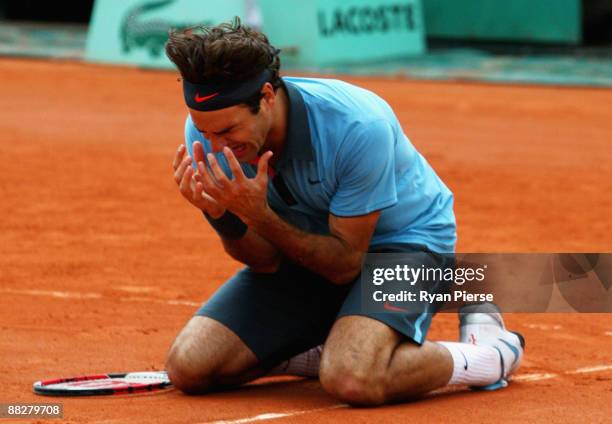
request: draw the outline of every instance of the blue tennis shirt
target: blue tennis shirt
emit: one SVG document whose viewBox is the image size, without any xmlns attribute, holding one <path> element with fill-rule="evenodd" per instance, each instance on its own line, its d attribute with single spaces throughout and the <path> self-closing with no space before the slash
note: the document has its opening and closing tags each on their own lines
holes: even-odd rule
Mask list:
<svg viewBox="0 0 612 424">
<path fill-rule="evenodd" d="M 406 136 L 391 108 L 385 101 L 370 91 L 338 80 L 284 77 L 289 99 L 289 110 L 286 146 L 274 166 L 276 176 L 268 183 L 268 201 L 271 208 L 284 219 L 304 231 L 319 234 L 329 234 L 328 218 L 330 213 L 342 217 L 358 216 L 381 210 L 381 214 L 369 246 L 393 243 L 409 243 L 426 245 L 430 250 L 442 253 L 454 252 L 456 240 L 456 228 L 453 210 L 453 195 Z M 201 141 L 206 152 L 212 152 L 211 145 L 195 127 L 188 116 L 185 127 L 186 145 L 191 156 L 193 141 Z M 231 173 L 223 153 L 216 153 L 217 158 L 228 177 Z M 243 163 L 242 168 L 247 176 L 254 177 L 256 173 L 255 165 Z"/>
</svg>

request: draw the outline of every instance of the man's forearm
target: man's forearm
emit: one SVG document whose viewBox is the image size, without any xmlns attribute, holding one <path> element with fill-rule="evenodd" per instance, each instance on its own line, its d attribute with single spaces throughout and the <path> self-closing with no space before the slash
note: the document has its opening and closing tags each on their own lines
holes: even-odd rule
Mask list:
<svg viewBox="0 0 612 424">
<path fill-rule="evenodd" d="M 281 255 L 278 249 L 269 242 L 253 231 L 249 229 L 243 237 L 237 240 L 231 240 L 221 237 L 222 242 L 227 253 L 235 259 L 251 267 L 256 272 L 275 272 L 280 262 Z"/>
<path fill-rule="evenodd" d="M 306 232 L 295 227 L 283 220 L 270 209 L 265 218 L 256 222 L 249 222 L 250 228 L 274 246 L 283 254 L 296 263 L 312 271 L 321 275 L 336 284 L 345 284 L 351 282 L 360 272 L 362 253 L 347 244 L 341 239 L 332 235 L 319 235 Z"/>
<path fill-rule="evenodd" d="M 226 252 L 235 259 L 243 263 L 260 272 L 272 272 L 276 270 L 280 262 L 280 252 L 270 243 L 254 232 L 249 230 L 248 226 L 236 215 L 226 210 L 221 216 L 213 217 L 203 211 L 205 217 L 214 230 L 217 232 L 221 239 Z"/>
</svg>

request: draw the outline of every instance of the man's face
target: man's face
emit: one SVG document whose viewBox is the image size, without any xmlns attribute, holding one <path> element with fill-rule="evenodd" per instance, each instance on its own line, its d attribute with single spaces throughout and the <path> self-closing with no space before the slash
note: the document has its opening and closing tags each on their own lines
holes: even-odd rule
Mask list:
<svg viewBox="0 0 612 424">
<path fill-rule="evenodd" d="M 240 162 L 247 162 L 255 159 L 265 143 L 272 124 L 272 117 L 270 105 L 264 97 L 260 103 L 261 108 L 257 114 L 253 114 L 246 105 L 238 105 L 218 110 L 205 112 L 189 109 L 193 123 L 206 139 L 210 141 L 214 152 L 220 152 L 225 146 L 229 147 Z"/>
</svg>

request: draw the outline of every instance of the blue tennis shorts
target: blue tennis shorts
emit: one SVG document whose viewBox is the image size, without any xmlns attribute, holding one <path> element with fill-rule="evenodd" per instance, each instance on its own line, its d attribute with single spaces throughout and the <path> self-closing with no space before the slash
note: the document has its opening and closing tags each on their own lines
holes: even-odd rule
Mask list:
<svg viewBox="0 0 612 424">
<path fill-rule="evenodd" d="M 247 267 L 238 272 L 221 286 L 205 304 L 197 311 L 196 315 L 209 317 L 223 324 L 231 330 L 254 352 L 263 367 L 271 367 L 297 354 L 324 343 L 335 321 L 344 316 L 358 315 L 372 318 L 384 323 L 414 342 L 420 344 L 424 342 L 434 313 L 403 312 L 383 313 L 368 312 L 361 306 L 361 278 L 356 278 L 354 282 L 344 285 L 333 284 L 321 276 L 285 260 L 275 273 L 257 273 Z M 371 252 L 411 253 L 408 257 L 415 262 L 413 266 L 446 266 L 450 256 L 436 254 L 419 245 L 407 244 L 393 244 L 371 248 Z"/>
</svg>

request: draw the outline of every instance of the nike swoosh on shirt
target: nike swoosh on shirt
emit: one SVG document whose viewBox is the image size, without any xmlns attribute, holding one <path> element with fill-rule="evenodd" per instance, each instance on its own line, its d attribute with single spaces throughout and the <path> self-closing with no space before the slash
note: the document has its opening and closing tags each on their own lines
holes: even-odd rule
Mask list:
<svg viewBox="0 0 612 424">
<path fill-rule="evenodd" d="M 198 103 L 200 103 L 211 99 L 219 95 L 219 92 L 218 92 L 205 96 L 199 96 L 199 93 L 196 93 L 195 97 L 195 101 Z"/>
</svg>

